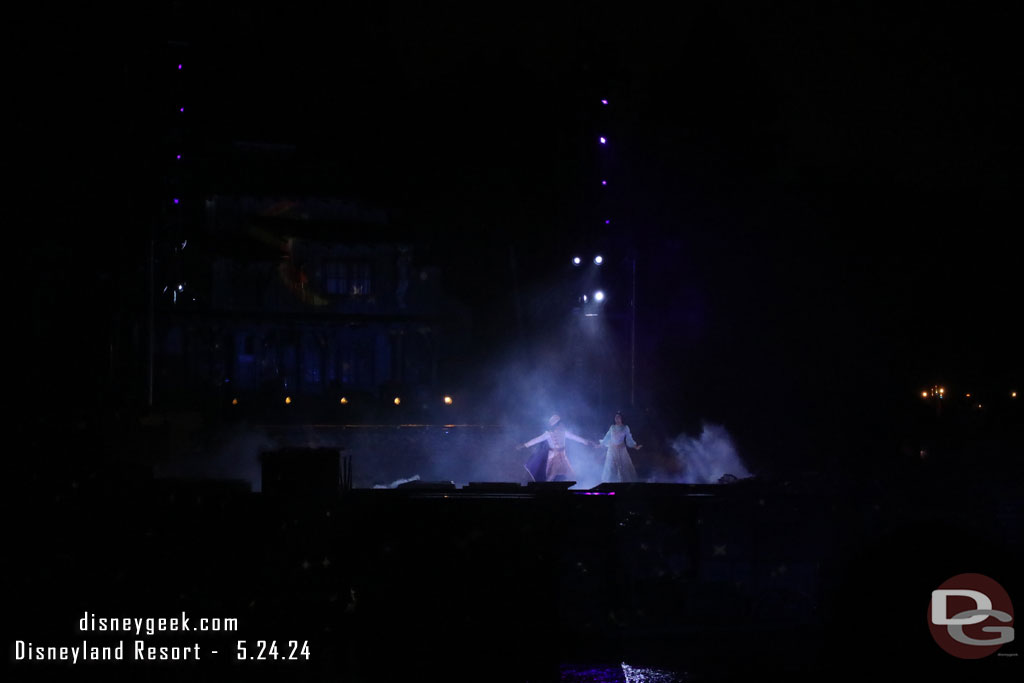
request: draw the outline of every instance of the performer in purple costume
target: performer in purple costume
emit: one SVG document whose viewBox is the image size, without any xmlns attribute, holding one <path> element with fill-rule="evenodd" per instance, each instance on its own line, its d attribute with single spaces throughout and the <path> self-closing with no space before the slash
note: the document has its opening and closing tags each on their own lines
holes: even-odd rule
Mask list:
<svg viewBox="0 0 1024 683">
<path fill-rule="evenodd" d="M 583 438 L 566 430 L 559 417 L 556 413 L 549 420 L 549 429 L 533 439 L 518 446 L 516 450 L 536 445 L 546 440 L 548 448 L 546 457 L 535 457 L 530 459 L 525 466 L 534 481 L 546 481 L 571 480 L 575 479 L 575 474 L 566 453 L 566 438 L 583 444 L 597 447 L 597 443 Z"/>
</svg>

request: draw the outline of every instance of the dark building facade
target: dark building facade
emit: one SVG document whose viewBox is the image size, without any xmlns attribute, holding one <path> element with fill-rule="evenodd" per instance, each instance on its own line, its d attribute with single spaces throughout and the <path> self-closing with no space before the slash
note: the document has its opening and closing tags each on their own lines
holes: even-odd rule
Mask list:
<svg viewBox="0 0 1024 683">
<path fill-rule="evenodd" d="M 386 213 L 343 199 L 226 195 L 205 197 L 203 268 L 200 284 L 171 282 L 163 288 L 154 323 L 153 376 L 154 403 L 176 410 L 223 410 L 275 420 L 291 416 L 325 421 L 372 420 L 395 416 L 398 400 L 404 419 L 433 414 L 456 389 L 447 385 L 443 370 L 446 358 L 458 354 L 467 319 L 458 306 L 444 297 L 438 268 L 419 261 L 417 245 L 401 236 Z"/>
</svg>

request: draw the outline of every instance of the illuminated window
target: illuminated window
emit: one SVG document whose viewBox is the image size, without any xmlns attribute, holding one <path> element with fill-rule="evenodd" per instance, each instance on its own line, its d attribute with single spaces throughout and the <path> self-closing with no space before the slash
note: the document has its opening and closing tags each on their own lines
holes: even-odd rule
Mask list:
<svg viewBox="0 0 1024 683">
<path fill-rule="evenodd" d="M 368 295 L 372 294 L 372 283 L 371 268 L 368 263 L 355 263 L 350 265 L 350 272 L 349 293 L 353 295 Z"/>
<path fill-rule="evenodd" d="M 324 290 L 329 294 L 346 294 L 348 289 L 348 264 L 343 262 L 327 262 L 322 265 L 321 272 Z"/>
<path fill-rule="evenodd" d="M 372 269 L 370 263 L 345 261 L 330 261 L 322 264 L 321 269 L 321 278 L 324 291 L 328 294 L 365 296 L 373 293 L 372 280 Z"/>
<path fill-rule="evenodd" d="M 355 381 L 355 374 L 356 356 L 354 347 L 348 346 L 342 350 L 340 356 L 341 361 L 340 365 L 341 375 L 341 380 L 343 385 L 352 385 Z"/>
</svg>

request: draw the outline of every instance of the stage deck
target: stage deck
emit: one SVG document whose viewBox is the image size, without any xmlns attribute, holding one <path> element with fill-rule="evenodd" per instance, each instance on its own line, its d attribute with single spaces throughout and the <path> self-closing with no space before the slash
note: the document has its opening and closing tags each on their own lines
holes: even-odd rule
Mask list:
<svg viewBox="0 0 1024 683">
<path fill-rule="evenodd" d="M 91 668 L 110 679 L 191 680 L 337 680 L 398 681 L 423 679 L 512 681 L 609 679 L 620 671 L 660 672 L 655 680 L 760 680 L 768 671 L 790 680 L 836 678 L 897 652 L 924 667 L 943 664 L 922 629 L 930 590 L 966 566 L 1008 580 L 1020 563 L 1021 500 L 991 496 L 954 509 L 946 504 L 947 489 L 929 493 L 880 489 L 810 477 L 785 481 L 744 480 L 722 485 L 607 484 L 585 491 L 564 484 L 414 482 L 394 489 L 280 488 L 255 493 L 246 482 L 180 479 L 46 483 L 25 492 L 15 530 L 14 601 L 18 638 L 41 645 L 73 645 L 85 638 L 100 644 L 119 639 L 112 634 L 79 632 L 78 623 L 85 611 L 104 616 L 156 617 L 180 614 L 238 618 L 238 632 L 150 636 L 153 646 L 193 641 L 220 653 L 200 662 L 97 663 Z M 238 642 L 309 642 L 310 661 L 237 661 Z M 21 672 L 62 672 L 60 664 L 19 662 Z M 846 653 L 871 640 L 874 655 L 851 663 Z M 879 625 L 873 605 L 889 605 L 891 619 Z"/>
</svg>

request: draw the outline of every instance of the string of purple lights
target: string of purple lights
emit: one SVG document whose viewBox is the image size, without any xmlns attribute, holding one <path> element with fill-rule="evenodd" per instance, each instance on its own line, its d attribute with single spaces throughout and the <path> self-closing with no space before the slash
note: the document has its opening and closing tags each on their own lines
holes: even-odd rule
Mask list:
<svg viewBox="0 0 1024 683">
<path fill-rule="evenodd" d="M 164 69 L 167 63 L 172 71 L 168 92 L 169 106 L 176 110 L 167 133 L 167 139 L 173 141 L 174 148 L 169 151 L 175 156 L 166 169 L 166 188 L 170 195 L 170 215 L 160 214 L 166 216 L 161 234 L 156 235 L 154 241 L 160 246 L 159 253 L 152 255 L 164 264 L 160 274 L 164 282 L 162 293 L 169 296 L 172 304 L 177 305 L 184 297 L 187 281 L 183 252 L 189 244 L 188 221 L 191 207 L 182 189 L 186 184 L 186 174 L 184 142 L 187 130 L 185 98 L 186 72 L 183 59 L 179 55 L 170 54 L 167 62 L 162 62 L 159 68 Z M 169 45 L 173 51 L 182 49 L 185 44 L 171 41 Z M 189 299 L 194 300 L 190 292 Z"/>
<path fill-rule="evenodd" d="M 602 187 L 608 187 L 608 165 L 602 156 L 601 181 L 600 180 Z M 609 107 L 609 100 L 605 98 L 600 99 L 602 109 Z M 599 138 L 600 145 L 607 146 L 608 140 L 603 134 Z M 608 226 L 611 222 L 610 218 L 606 216 L 603 223 Z M 604 125 L 604 121 L 602 121 L 602 125 Z"/>
</svg>

